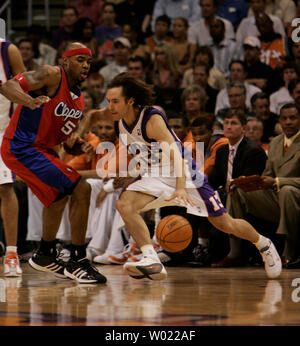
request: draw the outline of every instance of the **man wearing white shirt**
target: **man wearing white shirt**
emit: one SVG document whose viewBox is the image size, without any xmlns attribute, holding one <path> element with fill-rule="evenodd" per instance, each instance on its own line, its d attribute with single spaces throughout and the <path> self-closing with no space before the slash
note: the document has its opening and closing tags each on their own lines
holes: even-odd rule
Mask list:
<svg viewBox="0 0 300 346">
<path fill-rule="evenodd" d="M 235 35 L 232 24 L 227 20 L 223 18 L 216 16 L 216 12 L 218 4 L 218 0 L 200 0 L 200 4 L 203 18 L 200 19 L 190 26 L 188 32 L 188 40 L 193 43 L 197 44 L 199 46 L 205 46 L 210 44 L 212 40 L 209 30 L 209 25 L 215 18 L 219 18 L 224 22 L 225 28 L 225 38 L 233 40 L 235 39 Z"/>
<path fill-rule="evenodd" d="M 246 82 L 245 81 L 246 76 L 244 63 L 239 60 L 235 60 L 230 63 L 229 68 L 229 74 L 230 72 L 229 78 L 231 82 L 243 82 L 246 89 L 246 106 L 251 108 L 251 97 L 256 93 L 262 90 L 253 85 Z M 230 107 L 230 103 L 229 100 L 227 86 L 218 93 L 216 102 L 215 115 L 221 109 Z"/>
</svg>

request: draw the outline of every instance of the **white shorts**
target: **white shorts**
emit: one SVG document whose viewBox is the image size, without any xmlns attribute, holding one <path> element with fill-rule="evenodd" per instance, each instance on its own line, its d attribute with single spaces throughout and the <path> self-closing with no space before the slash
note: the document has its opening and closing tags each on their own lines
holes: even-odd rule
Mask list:
<svg viewBox="0 0 300 346">
<path fill-rule="evenodd" d="M 126 187 L 126 191 L 132 191 L 141 192 L 156 197 L 156 199 L 145 206 L 141 211 L 147 211 L 145 210 L 155 209 L 167 206 L 177 206 L 186 207 L 188 213 L 205 217 L 211 216 L 209 217 L 219 216 L 226 212 L 226 210 L 222 204 L 219 197 L 218 192 L 214 191 L 212 187 L 208 183 L 206 176 L 201 187 L 192 187 L 190 183 L 186 189 L 186 190 L 193 201 L 195 205 L 193 206 L 184 204 L 175 200 L 169 201 L 165 201 L 166 198 L 172 195 L 175 190 L 176 184 L 176 178 L 148 177 L 141 177 Z"/>
<path fill-rule="evenodd" d="M 15 180 L 14 178 L 15 176 L 11 170 L 6 166 L 2 159 L 2 157 L 0 154 L 0 185 L 9 183 L 13 183 Z M 0 148 L 1 148 L 3 136 L 5 131 L 0 131 Z"/>
</svg>

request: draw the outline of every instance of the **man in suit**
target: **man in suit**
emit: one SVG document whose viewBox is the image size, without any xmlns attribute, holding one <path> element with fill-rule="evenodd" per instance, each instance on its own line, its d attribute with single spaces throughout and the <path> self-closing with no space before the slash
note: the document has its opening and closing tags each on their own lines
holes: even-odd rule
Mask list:
<svg viewBox="0 0 300 346">
<path fill-rule="evenodd" d="M 214 189 L 218 190 L 222 201 L 226 206 L 226 208 L 230 208 L 230 199 L 228 195 L 233 187 L 230 183 L 231 179 L 243 176 L 249 176 L 255 174 L 261 174 L 264 169 L 267 158 L 265 152 L 258 144 L 244 136 L 247 119 L 244 111 L 240 109 L 235 109 L 231 108 L 225 113 L 223 126 L 224 130 L 224 136 L 228 138 L 229 143 L 217 149 L 214 167 L 208 177 L 210 183 Z M 219 266 L 231 266 L 240 263 L 241 252 L 240 241 L 237 247 L 237 238 L 230 236 L 230 253 Z"/>
<path fill-rule="evenodd" d="M 268 158 L 265 169 L 262 174 L 263 180 L 263 190 L 259 190 L 246 193 L 239 189 L 234 190 L 231 196 L 231 207 L 228 212 L 235 217 L 243 217 L 248 213 L 268 221 L 277 221 L 279 225 L 276 233 L 286 235 L 286 246 L 283 254 L 287 260 L 287 268 L 300 268 L 300 241 L 299 236 L 300 214 L 300 107 L 294 103 L 289 103 L 281 107 L 279 120 L 283 133 L 275 137 L 269 144 Z"/>
</svg>

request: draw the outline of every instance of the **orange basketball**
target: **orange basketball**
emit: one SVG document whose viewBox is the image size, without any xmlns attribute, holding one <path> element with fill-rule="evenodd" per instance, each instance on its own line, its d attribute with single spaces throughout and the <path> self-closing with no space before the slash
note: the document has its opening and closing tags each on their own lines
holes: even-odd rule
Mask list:
<svg viewBox="0 0 300 346">
<path fill-rule="evenodd" d="M 191 243 L 193 233 L 192 228 L 190 224 L 187 219 L 179 215 L 169 215 L 161 219 L 156 229 L 156 237 L 158 242 L 162 248 L 169 252 L 178 252 L 183 250 Z"/>
</svg>

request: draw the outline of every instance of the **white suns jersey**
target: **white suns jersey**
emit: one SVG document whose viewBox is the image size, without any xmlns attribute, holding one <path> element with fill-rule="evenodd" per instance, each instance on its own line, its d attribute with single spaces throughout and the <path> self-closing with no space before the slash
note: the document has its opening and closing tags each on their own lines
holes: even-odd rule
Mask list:
<svg viewBox="0 0 300 346">
<path fill-rule="evenodd" d="M 130 161 L 128 168 L 129 172 L 133 172 L 137 164 L 138 164 L 140 175 L 160 176 L 171 177 L 174 173 L 174 169 L 172 165 L 170 165 L 170 157 L 166 151 L 162 152 L 158 143 L 153 139 L 148 138 L 146 132 L 146 124 L 152 114 L 160 114 L 163 118 L 176 143 L 175 145 L 179 145 L 179 149 L 181 145 L 180 141 L 169 125 L 165 114 L 161 107 L 157 106 L 143 108 L 135 124 L 130 129 L 126 124 L 123 119 L 122 119 L 115 123 L 116 127 L 116 131 L 123 145 L 127 146 L 128 153 L 134 155 L 134 159 Z"/>
<path fill-rule="evenodd" d="M 0 66 L 0 81 L 1 79 L 3 85 L 6 81 L 7 81 L 9 77 L 8 74 L 10 70 L 8 64 L 7 51 L 8 45 L 9 47 L 10 42 L 0 39 L 0 61 L 1 59 Z M 12 105 L 12 103 L 5 97 L 1 94 L 0 95 L 0 131 L 4 131 L 8 125 L 10 120 L 10 117 L 9 117 Z"/>
</svg>

